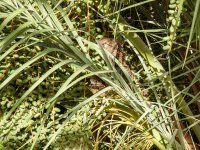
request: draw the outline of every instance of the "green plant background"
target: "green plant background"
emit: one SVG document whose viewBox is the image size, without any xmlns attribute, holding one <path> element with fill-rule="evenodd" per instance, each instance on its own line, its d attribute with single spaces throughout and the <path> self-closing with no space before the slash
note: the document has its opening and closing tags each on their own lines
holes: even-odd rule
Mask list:
<svg viewBox="0 0 200 150">
<path fill-rule="evenodd" d="M 87 0 L 70 1 L 20 0 L 1 0 L 0 5 L 0 98 L 1 119 L 0 124 L 0 149 L 84 149 L 101 149 L 187 149 L 198 148 L 200 139 L 199 112 L 199 92 L 195 92 L 199 79 L 199 20 L 199 0 L 161 0 L 133 1 L 103 0 L 99 1 Z M 115 39 L 123 44 L 123 50 L 126 55 L 126 60 L 135 76 L 130 76 L 122 64 L 114 58 L 115 66 L 110 60 L 111 55 L 98 45 L 98 40 L 103 37 L 107 37 Z M 94 94 L 89 90 L 90 78 L 96 75 L 106 84 L 105 88 Z M 121 71 L 117 72 L 116 65 Z"/>
</svg>

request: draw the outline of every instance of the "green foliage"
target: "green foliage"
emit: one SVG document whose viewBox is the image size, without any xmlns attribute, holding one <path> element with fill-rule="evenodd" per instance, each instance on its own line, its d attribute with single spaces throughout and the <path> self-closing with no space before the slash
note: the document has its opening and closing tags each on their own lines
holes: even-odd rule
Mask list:
<svg viewBox="0 0 200 150">
<path fill-rule="evenodd" d="M 119 1 L 113 0 L 91 1 L 87 0 L 75 1 L 35 0 L 23 1 L 1 0 L 0 5 L 0 40 L 0 118 L 0 149 L 112 149 L 152 149 L 156 147 L 160 149 L 189 149 L 200 143 L 200 127 L 198 123 L 198 93 L 194 93 L 194 85 L 199 82 L 199 20 L 199 1 L 195 1 L 190 5 L 191 0 L 163 1 L 155 1 L 151 0 L 141 1 Z M 98 44 L 98 39 L 104 36 L 114 38 L 124 44 L 123 50 L 127 57 L 128 63 L 135 77 L 130 76 L 118 59 L 109 60 L 114 57 Z M 107 86 L 94 94 L 88 90 L 90 77 L 95 75 Z M 185 136 L 189 130 L 193 146 Z M 186 51 L 182 57 L 182 49 Z"/>
</svg>

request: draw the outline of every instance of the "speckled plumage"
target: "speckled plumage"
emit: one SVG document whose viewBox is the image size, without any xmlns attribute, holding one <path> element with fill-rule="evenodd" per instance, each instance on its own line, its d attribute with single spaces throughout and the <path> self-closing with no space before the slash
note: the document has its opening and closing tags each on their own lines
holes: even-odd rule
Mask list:
<svg viewBox="0 0 200 150">
<path fill-rule="evenodd" d="M 101 47 L 102 45 L 103 50 L 108 51 L 110 53 L 119 61 L 129 74 L 131 76 L 133 76 L 133 74 L 130 69 L 130 68 L 127 64 L 125 58 L 125 53 L 123 51 L 121 43 L 113 39 L 109 38 L 103 38 L 98 41 L 98 43 Z M 94 76 L 90 78 L 90 84 L 89 86 L 90 90 L 93 94 L 106 87 L 105 83 L 96 76 Z M 111 60 L 111 63 L 113 63 L 115 62 Z M 109 59 L 111 59 L 110 57 Z"/>
</svg>

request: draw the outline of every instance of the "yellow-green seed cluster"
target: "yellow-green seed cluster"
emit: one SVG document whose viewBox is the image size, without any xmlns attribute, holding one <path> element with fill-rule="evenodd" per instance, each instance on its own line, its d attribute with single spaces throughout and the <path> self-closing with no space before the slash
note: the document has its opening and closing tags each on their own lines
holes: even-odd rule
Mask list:
<svg viewBox="0 0 200 150">
<path fill-rule="evenodd" d="M 167 20 L 169 27 L 169 32 L 168 36 L 164 37 L 163 40 L 167 42 L 165 46 L 163 46 L 163 50 L 170 51 L 171 51 L 171 50 L 173 43 L 174 39 L 175 41 L 177 34 L 176 36 L 176 31 L 177 29 L 180 25 L 180 16 L 182 9 L 183 5 L 183 1 L 185 0 L 170 0 L 169 8 L 168 10 L 169 18 L 168 16 Z"/>
</svg>

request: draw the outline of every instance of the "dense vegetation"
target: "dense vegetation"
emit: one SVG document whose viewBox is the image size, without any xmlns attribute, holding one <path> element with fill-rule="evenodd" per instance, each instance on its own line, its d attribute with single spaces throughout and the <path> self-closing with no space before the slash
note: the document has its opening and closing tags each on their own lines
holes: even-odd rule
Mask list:
<svg viewBox="0 0 200 150">
<path fill-rule="evenodd" d="M 137 150 L 142 149 L 172 149 L 177 150 L 200 149 L 200 126 L 199 121 L 200 103 L 199 99 L 200 89 L 199 60 L 200 54 L 200 17 L 200 0 L 149 0 L 143 1 L 137 0 L 133 1 L 129 0 L 59 0 L 0 0 L 0 7 L 0 118 L 0 149 L 4 150 L 21 149 L 32 149 L 36 150 L 45 149 L 51 150 L 76 149 L 88 150 L 95 149 L 103 150 L 112 149 L 118 150 L 129 149 Z M 107 47 L 102 45 L 99 40 L 103 38 L 107 39 Z M 98 88 L 94 93 L 93 80 Z M 110 45 L 113 41 L 114 46 Z"/>
</svg>

